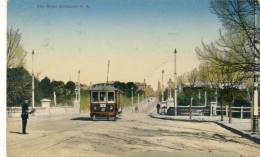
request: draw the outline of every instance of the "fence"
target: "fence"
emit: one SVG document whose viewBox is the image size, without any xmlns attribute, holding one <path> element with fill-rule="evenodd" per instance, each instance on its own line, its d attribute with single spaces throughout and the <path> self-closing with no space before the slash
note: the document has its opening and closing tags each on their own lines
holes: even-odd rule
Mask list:
<svg viewBox="0 0 260 157">
<path fill-rule="evenodd" d="M 209 106 L 177 106 L 178 114 L 189 114 L 190 110 L 190 108 L 193 115 L 195 114 L 193 113 L 203 115 L 207 115 L 207 114 L 211 116 L 214 115 L 218 115 L 219 112 L 219 115 L 221 111 L 221 107 L 220 106 L 216 106 L 213 105 Z M 240 113 L 240 118 L 243 119 L 245 114 L 251 114 L 252 112 L 251 107 L 246 107 L 243 106 L 239 107 L 231 107 L 232 109 L 232 113 Z M 228 117 L 229 108 L 226 104 L 226 106 L 223 106 L 223 114 Z M 258 107 L 259 111 L 259 116 L 260 114 L 260 107 Z"/>
<path fill-rule="evenodd" d="M 43 107 L 35 107 L 36 113 L 35 111 L 34 115 L 39 116 L 47 116 L 56 115 L 71 114 L 75 114 L 80 112 L 79 105 L 76 105 L 72 106 L 66 106 L 48 107 L 49 108 Z M 7 116 L 10 117 L 19 117 L 21 114 L 21 107 L 7 107 Z M 29 111 L 33 108 L 29 107 Z"/>
<path fill-rule="evenodd" d="M 231 107 L 232 113 L 240 113 L 240 118 L 242 119 L 244 118 L 244 114 L 247 113 L 251 114 L 252 112 L 251 107 L 246 107 L 242 106 L 240 107 Z M 223 106 L 223 112 L 226 116 L 227 118 L 228 116 L 229 108 L 226 104 L 226 106 Z M 216 111 L 219 112 L 221 112 L 221 107 L 219 106 L 218 105 Z M 260 109 L 260 107 L 257 108 Z M 260 111 L 259 112 L 260 114 Z"/>
</svg>

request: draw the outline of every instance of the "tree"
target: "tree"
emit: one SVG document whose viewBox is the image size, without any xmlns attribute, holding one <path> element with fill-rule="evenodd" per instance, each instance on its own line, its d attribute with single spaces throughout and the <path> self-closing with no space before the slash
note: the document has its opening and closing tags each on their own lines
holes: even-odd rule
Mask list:
<svg viewBox="0 0 260 157">
<path fill-rule="evenodd" d="M 22 37 L 21 36 L 21 32 L 20 34 L 19 29 L 15 29 L 12 27 L 8 29 L 7 34 L 7 68 L 11 68 L 22 67 L 24 65 L 25 61 L 25 57 L 27 53 L 26 52 L 23 48 L 21 42 Z"/>
<path fill-rule="evenodd" d="M 7 106 L 17 106 L 21 104 L 25 99 L 30 99 L 31 97 L 31 77 L 28 71 L 22 67 L 17 68 L 7 69 Z"/>
<path fill-rule="evenodd" d="M 70 81 L 68 81 L 65 86 L 66 90 L 67 88 L 68 94 L 71 98 L 72 97 L 75 89 L 76 88 L 76 84 L 74 82 Z"/>
<path fill-rule="evenodd" d="M 256 70 L 259 71 L 260 69 L 259 63 L 255 63 L 255 58 L 260 59 L 260 52 L 256 41 L 260 41 L 260 28 L 255 26 L 255 15 L 260 13 L 260 8 L 259 4 L 257 0 L 227 0 L 223 1 L 215 0 L 211 0 L 211 10 L 220 20 L 225 30 L 224 36 L 220 31 L 220 40 L 209 44 L 202 43 L 204 49 L 206 49 L 211 53 L 210 58 L 202 53 L 196 53 L 202 58 L 210 59 L 220 65 L 228 64 L 237 67 L 233 70 L 238 70 L 242 71 L 251 72 Z M 233 58 L 231 61 L 227 60 L 224 56 L 227 54 Z"/>
<path fill-rule="evenodd" d="M 198 83 L 199 75 L 198 76 L 198 71 L 196 68 L 194 69 L 189 73 L 187 75 L 187 80 L 190 86 L 193 87 Z"/>
<path fill-rule="evenodd" d="M 42 98 L 50 98 L 52 97 L 53 89 L 50 79 L 47 77 L 45 77 L 45 78 L 41 80 L 39 84 L 39 88 L 42 93 Z"/>
<path fill-rule="evenodd" d="M 212 56 L 212 51 L 209 52 L 208 49 L 203 49 L 203 52 L 205 56 L 207 56 L 208 60 L 205 59 L 201 60 L 205 62 L 202 65 L 207 72 L 207 79 L 210 83 L 212 87 L 213 88 L 217 90 L 220 94 L 221 102 L 220 100 L 221 106 L 221 120 L 223 120 L 223 103 L 225 99 L 227 103 L 228 101 L 229 109 L 229 121 L 231 124 L 232 118 L 232 106 L 234 106 L 235 101 L 237 97 L 241 96 L 241 92 L 239 89 L 240 85 L 246 80 L 250 77 L 250 73 L 243 71 L 237 70 L 237 66 L 226 63 L 224 64 L 218 64 L 220 63 L 213 61 L 215 60 L 211 60 Z M 230 63 L 234 59 L 232 55 L 226 55 L 224 60 L 228 60 Z M 217 50 L 214 54 L 215 54 L 219 53 L 218 52 Z M 202 51 L 201 49 L 200 52 Z"/>
</svg>

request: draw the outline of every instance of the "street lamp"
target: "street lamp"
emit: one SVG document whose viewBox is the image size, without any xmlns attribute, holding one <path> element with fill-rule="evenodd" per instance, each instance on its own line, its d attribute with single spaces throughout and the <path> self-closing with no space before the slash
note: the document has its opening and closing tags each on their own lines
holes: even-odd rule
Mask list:
<svg viewBox="0 0 260 157">
<path fill-rule="evenodd" d="M 189 118 L 192 119 L 192 107 L 191 109 L 193 101 L 193 96 L 191 96 L 191 100 L 189 108 Z"/>
<path fill-rule="evenodd" d="M 258 83 L 259 71 L 258 73 L 256 69 L 254 69 L 254 94 L 253 111 L 252 127 L 252 131 L 254 132 L 258 132 L 259 131 L 258 122 Z M 257 20 L 257 16 L 255 10 L 256 12 L 255 5 L 254 7 L 254 21 L 255 29 L 253 30 L 256 30 Z M 258 63 L 258 59 L 259 58 L 255 57 L 255 62 L 257 66 Z M 254 34 L 254 40 L 256 46 L 256 40 L 255 35 L 256 37 L 256 31 Z M 255 47 L 254 50 L 254 54 L 256 54 L 257 53 Z M 254 4 L 256 5 L 255 2 Z"/>
<path fill-rule="evenodd" d="M 131 88 L 131 92 L 132 104 L 132 113 L 133 111 L 133 102 L 134 104 L 133 95 L 133 87 Z"/>
<path fill-rule="evenodd" d="M 32 108 L 34 108 L 35 104 L 35 94 L 34 91 L 35 93 L 34 80 L 34 49 L 32 52 Z"/>
<path fill-rule="evenodd" d="M 175 86 L 174 97 L 175 103 L 174 101 L 175 111 L 175 116 L 177 116 L 177 79 L 176 64 L 176 57 L 177 51 L 175 48 L 174 53 L 174 74 Z"/>
<path fill-rule="evenodd" d="M 161 100 L 163 103 L 164 99 L 164 91 L 163 80 L 164 70 L 162 70 L 162 84 L 161 82 L 162 90 L 162 96 Z"/>
</svg>

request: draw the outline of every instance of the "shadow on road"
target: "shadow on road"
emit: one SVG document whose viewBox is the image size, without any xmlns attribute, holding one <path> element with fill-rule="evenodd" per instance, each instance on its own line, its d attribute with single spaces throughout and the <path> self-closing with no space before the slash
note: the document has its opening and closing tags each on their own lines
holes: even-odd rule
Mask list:
<svg viewBox="0 0 260 157">
<path fill-rule="evenodd" d="M 23 134 L 23 133 L 16 131 L 10 131 L 10 133 L 17 134 Z"/>
<path fill-rule="evenodd" d="M 76 118 L 72 118 L 71 120 L 75 120 L 84 121 L 91 121 L 93 120 L 89 117 L 74 117 Z"/>
<path fill-rule="evenodd" d="M 92 120 L 91 117 L 76 117 L 71 119 L 72 120 L 87 121 L 108 121 L 107 118 L 105 117 L 96 117 L 95 120 Z M 122 118 L 116 117 L 116 120 L 120 120 Z M 109 121 L 113 121 L 111 119 Z"/>
</svg>

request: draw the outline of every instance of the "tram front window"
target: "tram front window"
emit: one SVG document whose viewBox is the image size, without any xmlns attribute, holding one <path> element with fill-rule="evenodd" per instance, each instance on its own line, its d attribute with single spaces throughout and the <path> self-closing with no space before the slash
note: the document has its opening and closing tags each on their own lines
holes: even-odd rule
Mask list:
<svg viewBox="0 0 260 157">
<path fill-rule="evenodd" d="M 106 96 L 105 92 L 100 92 L 100 101 L 106 101 Z"/>
<path fill-rule="evenodd" d="M 114 101 L 114 92 L 108 92 L 108 101 Z"/>
<path fill-rule="evenodd" d="M 92 92 L 92 100 L 93 102 L 97 102 L 98 100 L 98 92 Z"/>
</svg>

